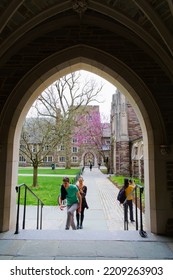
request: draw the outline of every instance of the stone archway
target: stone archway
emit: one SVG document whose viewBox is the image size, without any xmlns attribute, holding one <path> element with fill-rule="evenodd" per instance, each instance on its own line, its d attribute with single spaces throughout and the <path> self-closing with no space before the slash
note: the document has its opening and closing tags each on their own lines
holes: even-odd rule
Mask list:
<svg viewBox="0 0 173 280">
<path fill-rule="evenodd" d="M 86 152 L 84 156 L 83 161 L 84 166 L 89 166 L 90 164 L 91 162 L 94 167 L 95 163 L 95 158 L 93 153 L 91 152 Z"/>
<path fill-rule="evenodd" d="M 156 202 L 152 196 L 157 183 L 155 179 L 155 167 L 154 154 L 155 146 L 159 144 L 153 140 L 153 133 L 159 136 L 163 129 L 162 124 L 156 108 L 150 96 L 150 92 L 146 89 L 144 84 L 138 78 L 134 73 L 119 61 L 100 51 L 83 45 L 79 45 L 68 49 L 54 55 L 41 63 L 20 82 L 13 92 L 13 97 L 9 101 L 4 114 L 5 124 L 7 124 L 2 126 L 1 133 L 5 132 L 6 141 L 3 152 L 4 159 L 7 164 L 6 169 L 6 175 L 8 171 L 8 178 L 6 177 L 5 187 L 6 199 L 4 203 L 4 219 L 1 226 L 2 231 L 7 230 L 14 225 L 15 217 L 15 187 L 17 180 L 19 138 L 23 120 L 27 113 L 32 103 L 43 90 L 54 81 L 60 77 L 76 70 L 83 69 L 97 74 L 106 79 L 118 88 L 128 99 L 134 108 L 140 122 L 144 138 L 144 148 L 145 181 L 146 191 L 147 227 L 153 232 L 157 232 L 161 231 L 158 226 L 158 215 L 156 207 Z M 154 112 L 157 117 L 152 119 Z M 10 118 L 8 112 L 12 112 Z M 152 205 L 149 204 L 151 199 Z M 13 105 L 15 101 L 16 107 Z M 150 188 L 152 184 L 152 192 Z M 161 137 L 164 137 L 162 133 Z"/>
</svg>

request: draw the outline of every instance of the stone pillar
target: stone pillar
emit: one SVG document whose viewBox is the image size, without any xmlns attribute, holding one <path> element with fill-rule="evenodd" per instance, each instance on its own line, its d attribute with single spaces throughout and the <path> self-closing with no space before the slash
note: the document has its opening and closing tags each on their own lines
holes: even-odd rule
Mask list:
<svg viewBox="0 0 173 280">
<path fill-rule="evenodd" d="M 132 177 L 139 177 L 139 164 L 138 160 L 133 160 L 132 163 Z"/>
<path fill-rule="evenodd" d="M 141 182 L 144 182 L 144 161 L 142 158 L 140 161 L 140 178 Z"/>
<path fill-rule="evenodd" d="M 117 142 L 116 149 L 116 175 L 130 176 L 130 170 L 129 153 L 129 142 L 125 141 L 127 142 L 123 141 L 125 142 Z"/>
</svg>

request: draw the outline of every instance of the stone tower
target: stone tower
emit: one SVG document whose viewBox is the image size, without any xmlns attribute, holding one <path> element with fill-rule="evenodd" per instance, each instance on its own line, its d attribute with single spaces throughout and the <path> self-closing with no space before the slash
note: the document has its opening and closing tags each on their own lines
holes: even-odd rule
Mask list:
<svg viewBox="0 0 173 280">
<path fill-rule="evenodd" d="M 113 169 L 115 174 L 118 175 L 127 175 L 127 177 L 130 173 L 129 156 L 129 142 L 128 127 L 127 106 L 125 96 L 124 96 L 117 90 L 112 99 L 111 122 L 112 129 L 112 133 L 111 137 L 113 149 Z"/>
</svg>

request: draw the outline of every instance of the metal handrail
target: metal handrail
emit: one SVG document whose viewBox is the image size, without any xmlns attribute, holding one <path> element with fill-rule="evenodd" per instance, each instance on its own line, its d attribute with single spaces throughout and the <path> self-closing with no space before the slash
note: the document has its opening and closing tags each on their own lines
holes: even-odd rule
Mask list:
<svg viewBox="0 0 173 280">
<path fill-rule="evenodd" d="M 142 209 L 142 194 L 144 190 L 144 187 L 139 185 L 136 186 L 140 189 L 140 228 L 139 232 L 142 238 L 143 237 L 147 237 L 147 233 L 143 230 L 143 224 Z"/>
<path fill-rule="evenodd" d="M 74 179 L 73 177 L 72 184 L 76 184 L 76 182 L 77 182 L 79 177 L 83 174 L 84 170 L 85 167 L 82 167 L 79 172 L 75 177 Z"/>
<path fill-rule="evenodd" d="M 41 231 L 42 227 L 42 209 L 44 205 L 44 204 L 41 200 L 27 185 L 23 183 L 24 184 L 17 185 L 15 189 L 18 194 L 17 211 L 16 223 L 16 227 L 15 234 L 18 234 L 19 232 L 19 223 L 20 205 L 21 191 L 21 187 L 23 187 L 25 188 L 24 193 L 24 203 L 23 216 L 22 229 L 25 229 L 26 213 L 26 203 L 27 191 L 29 191 L 37 200 L 37 223 L 36 227 L 37 231 L 39 228 Z M 40 218 L 40 228 L 39 225 L 39 206 L 41 207 Z"/>
<path fill-rule="evenodd" d="M 147 237 L 147 233 L 143 230 L 143 225 L 142 208 L 142 194 L 144 190 L 144 187 L 137 184 L 136 184 L 134 188 L 128 195 L 126 198 L 126 199 L 123 204 L 124 208 L 124 230 L 128 230 L 128 221 L 127 204 L 128 197 L 135 193 L 135 216 L 136 230 L 138 230 L 138 215 L 137 198 L 137 188 L 139 188 L 140 192 L 139 202 L 140 218 L 140 228 L 139 233 L 141 236 L 142 237 Z"/>
</svg>

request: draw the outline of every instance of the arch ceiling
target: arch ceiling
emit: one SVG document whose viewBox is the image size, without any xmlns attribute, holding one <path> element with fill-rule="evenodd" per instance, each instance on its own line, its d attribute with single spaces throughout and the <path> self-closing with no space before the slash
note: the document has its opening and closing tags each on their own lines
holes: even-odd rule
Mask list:
<svg viewBox="0 0 173 280">
<path fill-rule="evenodd" d="M 13 90 L 25 75 L 30 72 L 38 65 L 49 57 L 65 49 L 79 45 L 86 45 L 101 51 L 107 53 L 123 63 L 136 74 L 146 86 L 152 94 L 153 98 L 161 113 L 166 128 L 173 124 L 172 103 L 173 105 L 173 62 L 172 58 L 173 52 L 173 2 L 169 0 L 105 0 L 99 1 L 87 0 L 76 1 L 46 0 L 34 0 L 30 1 L 26 0 L 2 0 L 0 4 L 0 29 L 1 33 L 0 38 L 1 49 L 0 68 L 0 112 L 11 97 Z M 173 130 L 169 130 L 169 143 L 173 138 Z M 79 13 L 80 4 L 85 8 Z"/>
</svg>

